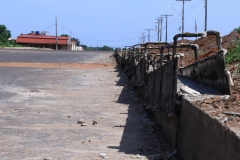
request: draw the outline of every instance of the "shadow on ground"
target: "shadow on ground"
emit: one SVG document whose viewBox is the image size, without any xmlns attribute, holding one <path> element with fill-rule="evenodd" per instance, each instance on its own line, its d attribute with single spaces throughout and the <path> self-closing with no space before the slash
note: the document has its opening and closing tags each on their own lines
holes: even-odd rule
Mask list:
<svg viewBox="0 0 240 160">
<path fill-rule="evenodd" d="M 130 84 L 128 79 L 124 72 L 122 72 L 120 68 L 116 68 L 115 72 L 119 72 L 118 76 L 120 78 L 116 85 L 123 86 L 123 88 L 120 94 L 116 103 L 119 103 L 128 105 L 128 113 L 120 113 L 123 114 L 127 114 L 126 125 L 112 126 L 118 129 L 123 128 L 123 133 L 120 144 L 119 146 L 108 146 L 108 148 L 114 149 L 118 149 L 118 152 L 122 152 L 126 154 L 129 154 L 129 158 L 152 159 L 166 159 L 173 150 L 165 140 L 161 133 L 157 128 L 155 123 L 152 121 L 144 108 L 144 102 L 139 101 L 139 99 L 135 96 L 133 88 Z"/>
</svg>

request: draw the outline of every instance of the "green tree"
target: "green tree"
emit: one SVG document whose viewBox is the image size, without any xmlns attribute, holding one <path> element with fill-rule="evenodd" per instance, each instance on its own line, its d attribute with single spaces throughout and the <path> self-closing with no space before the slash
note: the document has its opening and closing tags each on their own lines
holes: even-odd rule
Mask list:
<svg viewBox="0 0 240 160">
<path fill-rule="evenodd" d="M 64 34 L 60 35 L 63 36 L 67 36 L 68 37 L 70 35 Z"/>
<path fill-rule="evenodd" d="M 88 47 L 87 45 L 80 45 L 82 46 L 85 51 Z"/>
<path fill-rule="evenodd" d="M 0 45 L 8 45 L 9 41 L 8 43 L 8 40 L 11 36 L 11 32 L 9 29 L 8 31 L 5 25 L 0 25 Z"/>
<path fill-rule="evenodd" d="M 104 45 L 101 49 L 103 51 L 113 51 L 113 48 L 112 48 L 108 46 Z"/>
<path fill-rule="evenodd" d="M 240 25 L 238 28 L 234 28 L 234 31 L 238 32 L 240 35 Z"/>
<path fill-rule="evenodd" d="M 70 39 L 76 42 L 76 46 L 79 46 L 80 44 L 80 43 L 79 39 L 73 37 L 73 38 Z"/>
</svg>

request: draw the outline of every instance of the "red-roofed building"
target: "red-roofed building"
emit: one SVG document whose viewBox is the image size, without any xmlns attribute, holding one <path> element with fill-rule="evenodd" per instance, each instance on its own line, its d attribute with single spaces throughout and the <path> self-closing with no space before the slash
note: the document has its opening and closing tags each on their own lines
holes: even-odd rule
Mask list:
<svg viewBox="0 0 240 160">
<path fill-rule="evenodd" d="M 33 32 L 29 34 L 22 34 L 16 38 L 16 43 L 24 47 L 32 47 L 43 48 L 47 48 L 56 49 L 56 36 L 53 36 L 41 34 L 36 34 Z M 58 49 L 61 50 L 71 50 L 71 38 L 68 36 L 57 36 Z"/>
</svg>

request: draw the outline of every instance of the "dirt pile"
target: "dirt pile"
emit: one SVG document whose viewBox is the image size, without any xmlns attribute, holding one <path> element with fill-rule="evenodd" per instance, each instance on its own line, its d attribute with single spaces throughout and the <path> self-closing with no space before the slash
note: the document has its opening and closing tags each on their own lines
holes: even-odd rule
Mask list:
<svg viewBox="0 0 240 160">
<path fill-rule="evenodd" d="M 221 97 L 223 98 L 215 97 L 211 98 L 203 100 L 204 101 L 196 101 L 196 103 L 195 103 L 197 107 L 203 110 L 213 117 L 215 118 L 227 126 L 232 127 L 230 126 L 240 127 L 240 106 L 239 108 L 240 102 L 236 99 L 240 97 L 238 96 L 234 96 L 236 95 L 229 97 Z"/>
<path fill-rule="evenodd" d="M 216 42 L 217 42 L 215 36 L 209 36 L 205 38 L 200 38 L 197 40 L 193 42 L 199 45 L 199 58 L 200 60 L 204 58 L 208 57 L 217 53 L 218 51 L 217 45 Z M 240 38 L 240 36 L 236 31 L 232 31 L 231 33 L 227 35 L 222 37 L 222 46 L 223 48 L 228 50 L 229 49 L 233 46 L 235 41 Z"/>
<path fill-rule="evenodd" d="M 198 55 L 198 59 L 200 60 L 215 54 L 218 52 L 217 41 L 215 36 L 213 35 L 209 36 L 205 37 L 207 38 L 199 38 L 193 41 L 185 40 L 179 40 L 178 43 L 185 43 L 196 44 L 199 46 Z M 233 46 L 235 41 L 240 38 L 240 33 L 239 35 L 236 31 L 232 31 L 231 33 L 227 35 L 222 37 L 222 47 L 227 50 Z M 177 52 L 180 52 L 185 54 L 184 61 L 184 66 L 188 65 L 194 62 L 195 60 L 194 61 L 193 51 L 192 51 L 188 49 L 178 49 Z"/>
<path fill-rule="evenodd" d="M 213 117 L 220 121 L 222 123 L 229 127 L 234 126 L 240 127 L 240 102 L 238 101 L 240 98 L 240 74 L 238 73 L 231 78 L 233 78 L 234 86 L 231 86 L 231 96 L 226 96 L 222 98 L 217 97 L 206 99 L 202 101 L 198 101 L 195 103 L 197 107 L 201 108 L 203 110 L 208 113 Z M 209 38 L 201 38 L 193 42 L 198 44 L 200 48 L 198 53 L 204 52 L 204 54 L 200 55 L 198 59 L 202 59 L 210 56 L 217 53 L 218 51 L 217 47 L 214 47 L 214 43 L 216 42 L 216 38 L 214 41 L 214 37 L 210 36 Z M 237 39 L 240 39 L 240 35 L 236 32 L 234 31 L 229 34 L 223 37 L 222 40 L 222 47 L 225 49 L 229 50 L 234 44 Z M 226 65 L 226 67 L 231 73 L 232 76 L 237 67 L 240 62 L 235 62 L 234 64 Z M 211 42 L 212 44 L 209 43 Z"/>
<path fill-rule="evenodd" d="M 187 39 L 179 40 L 178 43 L 185 43 L 192 44 L 196 44 L 199 46 L 198 55 L 198 59 L 200 60 L 215 54 L 218 52 L 217 41 L 215 36 L 213 35 L 203 38 L 199 38 L 195 40 L 189 40 Z M 240 33 L 239 35 L 236 31 L 232 31 L 231 33 L 227 35 L 222 37 L 222 47 L 227 50 L 233 46 L 235 41 L 238 39 L 240 39 Z M 188 48 L 178 48 L 177 51 L 177 53 L 182 53 L 185 55 L 183 65 L 186 66 L 194 62 L 195 61 L 194 57 L 194 53 L 192 49 Z M 167 53 L 168 51 L 169 50 L 165 50 L 164 53 Z M 172 49 L 168 52 L 172 53 Z M 153 46 L 156 47 L 156 46 L 157 45 Z M 171 44 L 173 44 L 172 42 Z M 159 45 L 158 47 L 160 47 Z"/>
</svg>

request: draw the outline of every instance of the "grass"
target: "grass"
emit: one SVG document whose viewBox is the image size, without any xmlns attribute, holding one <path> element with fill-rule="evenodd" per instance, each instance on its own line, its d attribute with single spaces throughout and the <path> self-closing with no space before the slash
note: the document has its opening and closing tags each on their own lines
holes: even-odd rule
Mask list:
<svg viewBox="0 0 240 160">
<path fill-rule="evenodd" d="M 235 45 L 231 48 L 230 48 L 225 57 L 225 62 L 228 64 L 234 63 L 235 62 L 240 61 L 240 48 L 239 41 L 237 41 L 233 44 Z"/>
</svg>

